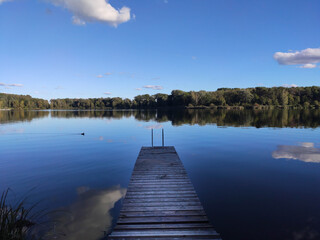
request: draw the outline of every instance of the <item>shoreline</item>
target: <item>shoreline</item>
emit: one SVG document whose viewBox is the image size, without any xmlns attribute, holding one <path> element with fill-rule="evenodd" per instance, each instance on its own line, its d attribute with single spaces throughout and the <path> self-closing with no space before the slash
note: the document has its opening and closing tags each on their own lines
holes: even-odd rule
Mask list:
<svg viewBox="0 0 320 240">
<path fill-rule="evenodd" d="M 311 106 L 307 107 L 299 106 L 283 106 L 279 105 L 277 106 L 271 105 L 269 106 L 265 105 L 260 106 L 179 106 L 169 107 L 147 108 L 86 108 L 55 108 L 57 109 L 47 108 L 42 109 L 36 108 L 24 108 L 26 109 L 18 108 L 4 109 L 0 109 L 0 111 L 30 111 L 30 110 L 34 111 L 38 110 L 39 111 L 137 111 L 170 110 L 272 110 L 276 109 L 289 110 L 313 110 L 320 109 L 320 106 Z"/>
</svg>

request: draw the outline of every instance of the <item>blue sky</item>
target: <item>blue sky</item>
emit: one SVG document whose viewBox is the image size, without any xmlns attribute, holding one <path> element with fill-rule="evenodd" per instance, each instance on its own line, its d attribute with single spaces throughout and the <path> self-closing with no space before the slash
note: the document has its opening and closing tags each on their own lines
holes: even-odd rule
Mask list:
<svg viewBox="0 0 320 240">
<path fill-rule="evenodd" d="M 320 4 L 318 0 L 268 0 L 264 1 L 248 0 L 124 0 L 37 0 L 0 0 L 0 92 L 26 94 L 46 99 L 70 97 L 113 97 L 117 96 L 131 98 L 139 94 L 170 93 L 172 89 L 191 90 L 215 90 L 220 87 L 241 87 L 296 85 L 301 86 L 320 85 Z"/>
</svg>

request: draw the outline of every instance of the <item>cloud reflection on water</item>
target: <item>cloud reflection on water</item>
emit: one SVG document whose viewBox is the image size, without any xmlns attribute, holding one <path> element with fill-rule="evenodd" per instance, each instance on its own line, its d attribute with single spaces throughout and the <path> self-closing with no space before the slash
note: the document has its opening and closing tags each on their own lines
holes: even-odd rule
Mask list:
<svg viewBox="0 0 320 240">
<path fill-rule="evenodd" d="M 25 130 L 24 128 L 16 128 L 8 127 L 2 128 L 0 125 L 0 135 L 13 134 L 22 134 L 26 131 Z"/>
<path fill-rule="evenodd" d="M 54 218 L 55 226 L 54 232 L 49 233 L 45 239 L 82 240 L 93 240 L 100 239 L 104 236 L 104 232 L 111 228 L 113 218 L 110 213 L 110 211 L 114 206 L 117 201 L 124 197 L 126 189 L 118 187 L 115 187 L 103 190 L 92 190 L 87 187 L 81 187 L 77 188 L 78 198 L 75 202 L 65 209 L 63 209 L 59 215 Z"/>
<path fill-rule="evenodd" d="M 300 146 L 278 145 L 277 150 L 272 153 L 272 157 L 276 159 L 282 158 L 298 160 L 306 162 L 320 163 L 320 149 L 315 147 L 314 143 L 304 142 L 305 143 L 300 143 Z"/>
</svg>

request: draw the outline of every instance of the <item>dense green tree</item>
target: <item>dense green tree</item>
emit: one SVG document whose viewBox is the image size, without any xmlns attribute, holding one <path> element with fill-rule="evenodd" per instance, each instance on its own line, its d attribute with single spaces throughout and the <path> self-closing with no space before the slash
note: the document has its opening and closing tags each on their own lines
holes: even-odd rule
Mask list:
<svg viewBox="0 0 320 240">
<path fill-rule="evenodd" d="M 163 107 L 167 106 L 168 102 L 167 103 L 168 99 L 168 95 L 167 94 L 163 94 L 159 93 L 157 94 L 155 94 L 154 97 L 156 104 L 157 107 Z"/>
<path fill-rule="evenodd" d="M 50 100 L 50 105 L 47 100 L 33 98 L 28 95 L 22 95 L 6 94 L 0 93 L 0 108 L 27 109 L 46 109 L 51 107 L 53 109 L 133 109 L 147 109 L 175 107 L 188 107 L 193 108 L 197 107 L 206 108 L 215 108 L 219 107 L 228 108 L 233 107 L 244 108 L 267 108 L 278 107 L 305 108 L 319 108 L 320 96 L 320 87 L 312 86 L 314 87 L 299 87 L 293 88 L 275 87 L 271 88 L 261 87 L 241 89 L 239 88 L 220 88 L 216 91 L 193 91 L 187 92 L 180 90 L 173 90 L 170 95 L 159 93 L 152 95 L 147 94 L 135 96 L 133 100 L 127 98 L 123 99 L 118 97 L 110 98 L 71 99 L 54 99 Z"/>
<path fill-rule="evenodd" d="M 9 109 L 13 108 L 14 109 L 46 109 L 50 108 L 50 105 L 48 101 L 43 99 L 33 98 L 32 97 L 28 95 L 24 95 L 8 94 L 0 93 L 0 109 Z"/>
</svg>

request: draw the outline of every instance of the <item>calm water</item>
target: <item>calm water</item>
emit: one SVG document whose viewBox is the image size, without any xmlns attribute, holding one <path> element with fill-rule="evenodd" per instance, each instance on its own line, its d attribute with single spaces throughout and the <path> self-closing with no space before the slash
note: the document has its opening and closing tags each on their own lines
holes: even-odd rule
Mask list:
<svg viewBox="0 0 320 240">
<path fill-rule="evenodd" d="M 187 111 L 150 111 L 38 111 L 16 112 L 0 111 L 0 191 L 10 187 L 13 191 L 11 201 L 24 195 L 29 195 L 29 202 L 41 201 L 38 207 L 59 211 L 52 219 L 52 230 L 47 235 L 46 239 L 88 240 L 101 239 L 115 223 L 133 167 L 141 146 L 150 146 L 150 129 L 155 128 L 155 145 L 161 145 L 161 128 L 165 129 L 165 144 L 175 146 L 182 160 L 211 221 L 224 240 L 258 240 L 271 239 L 280 240 L 320 239 L 320 114 L 319 110 L 307 111 L 226 111 L 191 110 Z M 80 132 L 85 132 L 85 136 L 81 136 Z"/>
</svg>

